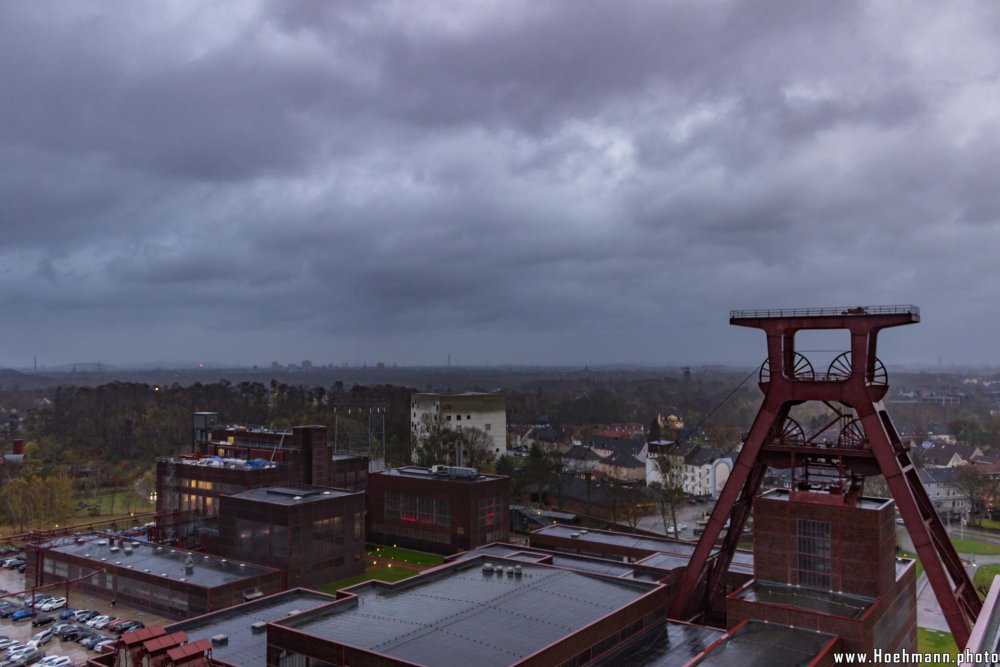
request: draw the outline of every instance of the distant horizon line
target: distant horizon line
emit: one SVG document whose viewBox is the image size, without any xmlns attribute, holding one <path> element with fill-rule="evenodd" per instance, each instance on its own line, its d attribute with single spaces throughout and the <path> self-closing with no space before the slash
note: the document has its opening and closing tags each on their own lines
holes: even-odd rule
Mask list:
<svg viewBox="0 0 1000 667">
<path fill-rule="evenodd" d="M 344 364 L 313 364 L 303 368 L 301 363 L 286 363 L 275 367 L 271 365 L 210 362 L 161 362 L 113 363 L 96 361 L 50 365 L 10 365 L 0 363 L 0 371 L 8 370 L 24 374 L 71 374 L 75 372 L 202 371 L 283 372 L 305 372 L 343 370 L 469 370 L 538 369 L 583 371 L 588 370 L 635 369 L 657 370 L 717 369 L 747 370 L 758 367 L 760 363 L 718 362 L 684 363 L 628 362 L 539 363 L 523 362 L 506 363 L 440 364 L 405 364 L 381 362 L 355 362 Z M 891 365 L 899 369 L 930 370 L 1000 370 L 1000 363 L 972 362 L 937 363 L 919 362 L 898 362 Z"/>
</svg>

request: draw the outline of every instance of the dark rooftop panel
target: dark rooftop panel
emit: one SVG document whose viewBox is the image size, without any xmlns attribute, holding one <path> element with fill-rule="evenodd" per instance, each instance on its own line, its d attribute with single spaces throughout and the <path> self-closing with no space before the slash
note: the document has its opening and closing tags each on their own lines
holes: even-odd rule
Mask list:
<svg viewBox="0 0 1000 667">
<path fill-rule="evenodd" d="M 351 495 L 355 495 L 364 492 L 305 485 L 269 487 L 252 489 L 235 494 L 231 497 L 249 500 L 285 505 L 295 505 Z"/>
<path fill-rule="evenodd" d="M 790 607 L 850 618 L 858 618 L 875 602 L 873 598 L 819 590 L 779 583 L 756 580 L 736 595 L 741 599 Z"/>
<path fill-rule="evenodd" d="M 92 534 L 84 537 L 84 541 L 80 542 L 63 538 L 50 543 L 53 551 L 91 560 L 95 570 L 111 565 L 177 581 L 185 581 L 198 586 L 213 587 L 242 579 L 268 574 L 276 571 L 271 568 L 174 548 L 156 545 L 146 542 L 139 542 L 130 555 L 123 550 L 113 552 L 106 536 Z M 184 562 L 190 553 L 194 564 L 193 573 L 186 573 Z"/>
<path fill-rule="evenodd" d="M 895 500 L 875 497 L 861 497 L 851 507 L 866 509 L 879 509 Z M 760 496 L 770 500 L 789 500 L 789 490 L 785 489 L 771 489 Z"/>
<path fill-rule="evenodd" d="M 295 589 L 168 626 L 170 631 L 186 631 L 191 638 L 208 638 L 221 634 L 228 635 L 228 644 L 212 647 L 213 657 L 224 662 L 242 667 L 266 667 L 266 633 L 255 634 L 250 627 L 257 622 L 272 622 L 286 617 L 291 612 L 302 612 L 333 601 L 335 596 L 304 589 Z"/>
<path fill-rule="evenodd" d="M 597 667 L 617 667 L 621 665 L 632 667 L 681 667 L 687 664 L 724 635 L 725 631 L 717 628 L 674 622 L 664 623 L 655 633 L 648 635 L 633 643 L 626 648 L 603 659 L 597 663 Z"/>
<path fill-rule="evenodd" d="M 835 639 L 835 635 L 770 623 L 752 621 L 734 630 L 732 634 L 717 644 L 699 660 L 693 664 L 709 666 L 728 667 L 735 664 L 744 667 L 804 667 L 811 664 L 830 642 Z"/>
<path fill-rule="evenodd" d="M 422 664 L 474 664 L 478 667 L 507 665 L 537 651 L 655 590 L 658 585 L 584 574 L 538 564 L 521 564 L 523 575 L 487 574 L 482 571 L 484 561 L 509 566 L 512 561 L 498 561 L 482 557 L 387 587 L 369 583 L 350 589 L 358 598 L 289 618 L 281 623 L 300 631 Z"/>
</svg>

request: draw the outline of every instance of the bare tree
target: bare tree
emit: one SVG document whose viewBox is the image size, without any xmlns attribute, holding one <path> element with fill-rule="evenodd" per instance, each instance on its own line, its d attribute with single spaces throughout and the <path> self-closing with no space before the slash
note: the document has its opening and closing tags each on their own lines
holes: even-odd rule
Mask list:
<svg viewBox="0 0 1000 667">
<path fill-rule="evenodd" d="M 492 469 L 495 460 L 495 456 L 492 437 L 484 431 L 475 427 L 462 428 L 457 441 L 459 460 L 458 464 L 479 469 Z"/>
<path fill-rule="evenodd" d="M 981 512 L 997 495 L 998 481 L 992 478 L 974 464 L 967 464 L 957 468 L 958 472 L 954 484 L 968 500 L 970 508 L 969 523 L 973 525 L 979 525 Z"/>
<path fill-rule="evenodd" d="M 662 521 L 665 535 L 670 536 L 678 536 L 676 510 L 686 497 L 683 487 L 683 465 L 678 457 L 673 457 L 667 454 L 662 454 L 654 457 L 654 461 L 660 473 L 660 481 L 650 483 L 649 487 L 653 495 L 655 504 Z M 673 529 L 673 535 L 670 530 L 671 525 Z"/>
</svg>

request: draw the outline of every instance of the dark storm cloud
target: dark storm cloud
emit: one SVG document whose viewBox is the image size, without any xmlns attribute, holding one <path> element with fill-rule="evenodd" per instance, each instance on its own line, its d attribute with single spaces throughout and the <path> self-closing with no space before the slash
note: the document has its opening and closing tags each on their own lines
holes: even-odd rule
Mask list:
<svg viewBox="0 0 1000 667">
<path fill-rule="evenodd" d="M 0 302 L 13 314 L 0 338 L 8 365 L 39 355 L 43 360 L 189 358 L 256 362 L 272 359 L 439 361 L 452 350 L 467 362 L 751 362 L 760 354 L 760 340 L 725 325 L 729 307 L 913 301 L 925 306 L 924 324 L 899 349 L 912 362 L 958 348 L 953 361 L 994 362 L 986 334 L 966 335 L 946 323 L 960 317 L 975 331 L 995 331 L 1000 323 L 984 305 L 1000 298 L 994 249 L 1000 241 L 1000 203 L 994 177 L 1000 170 L 1000 60 L 993 36 L 1000 19 L 993 5 L 685 2 L 442 2 L 263 2 L 150 5 L 7 3 L 0 5 L 0 202 Z"/>
</svg>

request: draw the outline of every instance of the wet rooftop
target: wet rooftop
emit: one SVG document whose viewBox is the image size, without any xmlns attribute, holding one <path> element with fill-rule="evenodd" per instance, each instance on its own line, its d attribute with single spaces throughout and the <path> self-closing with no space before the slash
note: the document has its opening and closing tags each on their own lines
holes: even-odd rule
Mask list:
<svg viewBox="0 0 1000 667">
<path fill-rule="evenodd" d="M 419 664 L 474 664 L 478 667 L 507 665 L 536 652 L 658 588 L 655 584 L 590 575 L 543 565 L 520 563 L 522 575 L 483 572 L 484 563 L 512 566 L 515 562 L 481 557 L 391 586 L 368 583 L 349 589 L 358 599 L 345 601 L 290 618 L 280 623 L 300 631 Z"/>
<path fill-rule="evenodd" d="M 709 666 L 729 667 L 734 664 L 743 667 L 794 667 L 811 665 L 814 661 L 834 639 L 835 635 L 770 623 L 751 621 L 739 627 L 693 664 Z"/>
<path fill-rule="evenodd" d="M 861 497 L 852 507 L 867 509 L 879 509 L 894 501 L 890 499 L 871 497 Z M 763 494 L 760 498 L 765 498 L 771 500 L 787 501 L 789 498 L 789 491 L 785 489 L 772 489 Z"/>
<path fill-rule="evenodd" d="M 876 600 L 872 598 L 820 590 L 780 583 L 757 580 L 751 583 L 736 596 L 740 599 L 784 606 L 849 618 L 859 618 Z"/>
<path fill-rule="evenodd" d="M 212 659 L 243 667 L 266 667 L 267 634 L 263 631 L 254 632 L 254 623 L 265 623 L 282 619 L 290 614 L 308 610 L 335 600 L 335 596 L 303 589 L 295 589 L 203 616 L 173 624 L 167 627 L 168 632 L 185 631 L 192 641 L 224 634 L 227 638 L 227 644 L 213 646 Z"/>
<path fill-rule="evenodd" d="M 339 497 L 361 494 L 362 492 L 337 489 L 306 485 L 289 485 L 251 489 L 234 495 L 231 497 L 283 505 L 296 505 Z"/>
<path fill-rule="evenodd" d="M 65 539 L 59 540 L 50 546 L 52 551 L 92 560 L 94 570 L 111 565 L 177 581 L 205 587 L 213 587 L 242 579 L 277 572 L 271 568 L 187 551 L 138 541 L 128 541 L 124 543 L 132 552 L 118 546 L 118 541 L 114 540 L 117 550 L 113 552 L 107 536 L 93 534 L 81 537 L 80 541 Z M 193 573 L 185 572 L 185 560 L 190 553 L 193 561 Z"/>
<path fill-rule="evenodd" d="M 621 665 L 632 667 L 681 667 L 687 664 L 725 634 L 724 630 L 711 627 L 668 621 L 657 632 L 603 659 L 597 663 L 601 667 L 617 667 Z"/>
<path fill-rule="evenodd" d="M 616 532 L 595 530 L 582 530 L 576 527 L 559 524 L 554 524 L 537 529 L 533 534 L 572 539 L 582 545 L 594 545 L 593 551 L 599 550 L 601 545 L 620 547 L 648 552 L 649 556 L 637 562 L 643 565 L 669 570 L 677 567 L 686 566 L 696 547 L 696 543 Z M 753 553 L 738 549 L 734 554 L 730 571 L 753 573 Z"/>
</svg>

